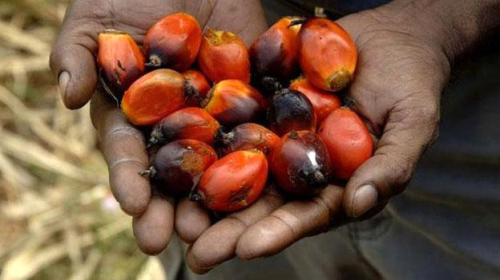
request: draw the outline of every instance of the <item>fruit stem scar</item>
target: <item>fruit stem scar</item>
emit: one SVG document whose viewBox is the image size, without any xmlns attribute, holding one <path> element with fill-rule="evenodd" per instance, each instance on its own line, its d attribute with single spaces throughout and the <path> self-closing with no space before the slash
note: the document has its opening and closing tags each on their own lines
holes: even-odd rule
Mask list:
<svg viewBox="0 0 500 280">
<path fill-rule="evenodd" d="M 157 55 L 155 54 L 151 54 L 149 58 L 149 62 L 145 63 L 145 66 L 149 68 L 156 68 L 161 66 L 162 62 L 161 58 Z"/>
<path fill-rule="evenodd" d="M 261 83 L 266 90 L 273 92 L 279 91 L 279 90 L 283 89 L 283 85 L 281 83 L 278 79 L 273 77 L 266 76 L 261 79 Z"/>
<path fill-rule="evenodd" d="M 336 71 L 327 78 L 326 83 L 326 87 L 330 90 L 338 90 L 343 88 L 349 84 L 352 78 L 352 73 L 348 70 L 346 68 L 342 68 L 342 69 Z"/>
<path fill-rule="evenodd" d="M 145 176 L 151 177 L 155 177 L 157 173 L 156 169 L 152 166 L 150 168 L 140 171 L 139 174 L 141 177 L 147 177 Z"/>
<path fill-rule="evenodd" d="M 290 28 L 294 26 L 304 24 L 307 19 L 306 17 L 301 17 L 303 18 L 296 19 L 291 21 L 289 25 L 288 24 L 287 28 Z"/>
<path fill-rule="evenodd" d="M 154 130 L 151 134 L 150 139 L 149 139 L 147 144 L 146 149 L 149 150 L 153 147 L 160 142 L 160 140 L 164 137 L 162 131 L 161 133 L 161 129 L 157 130 Z"/>
<path fill-rule="evenodd" d="M 289 138 L 292 139 L 298 139 L 299 135 L 298 134 L 294 129 L 291 133 L 290 131 Z"/>
<path fill-rule="evenodd" d="M 351 108 L 353 108 L 356 104 L 356 100 L 354 98 L 347 96 L 346 98 L 345 96 L 344 103 L 344 107 Z"/>
<path fill-rule="evenodd" d="M 198 191 L 194 189 L 190 192 L 189 196 L 189 200 L 194 202 L 198 202 L 203 201 L 203 197 L 197 192 Z"/>
</svg>

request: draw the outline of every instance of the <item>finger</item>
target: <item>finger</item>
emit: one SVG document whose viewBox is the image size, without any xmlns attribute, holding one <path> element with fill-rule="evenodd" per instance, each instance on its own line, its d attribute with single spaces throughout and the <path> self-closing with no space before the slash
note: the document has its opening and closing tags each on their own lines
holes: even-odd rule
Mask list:
<svg viewBox="0 0 500 280">
<path fill-rule="evenodd" d="M 242 5 L 227 5 L 225 1 L 216 2 L 216 3 L 211 14 L 212 15 L 206 23 L 205 26 L 217 29 L 226 30 L 233 32 L 239 35 L 247 46 L 250 46 L 255 39 L 266 30 L 267 25 L 262 7 L 260 1 L 241 1 Z"/>
<path fill-rule="evenodd" d="M 104 94 L 99 92 L 93 98 L 91 104 L 91 116 L 101 141 L 101 148 L 109 169 L 110 184 L 113 194 L 119 203 L 124 212 L 130 215 L 135 216 L 142 214 L 148 205 L 151 195 L 151 189 L 148 177 L 139 176 L 139 172 L 148 168 L 148 156 L 145 147 L 145 143 L 144 136 L 126 120 L 126 118 L 119 109 L 115 107 L 113 103 L 108 100 Z"/>
<path fill-rule="evenodd" d="M 265 195 L 249 208 L 239 212 L 230 215 L 220 221 L 208 229 L 197 239 L 195 243 L 188 248 L 186 260 L 188 267 L 194 272 L 200 274 L 205 273 L 217 265 L 234 257 L 237 241 L 249 226 L 268 215 L 283 204 L 283 198 L 272 191 L 271 193 Z"/>
<path fill-rule="evenodd" d="M 178 235 L 180 239 L 189 244 L 194 243 L 205 230 L 210 227 L 211 223 L 209 213 L 199 203 L 190 201 L 188 198 L 183 198 L 178 204 L 176 208 L 175 219 L 175 228 Z"/>
<path fill-rule="evenodd" d="M 269 215 L 248 228 L 240 238 L 236 247 L 236 254 L 242 259 L 247 260 L 276 254 L 300 239 L 304 237 L 326 231 L 333 225 L 343 223 L 342 216 L 342 204 L 343 188 L 336 186 L 330 185 L 322 191 L 320 195 L 311 200 L 305 201 L 296 201 L 290 202 L 273 212 Z"/>
<path fill-rule="evenodd" d="M 81 107 L 89 101 L 96 87 L 97 78 L 94 54 L 97 48 L 97 33 L 100 27 L 92 19 L 78 20 L 76 19 L 74 7 L 70 7 L 58 37 L 52 49 L 50 57 L 50 67 L 53 73 L 58 79 L 61 96 L 65 106 L 71 109 L 76 109 Z"/>
<path fill-rule="evenodd" d="M 439 102 L 436 93 L 435 97 L 429 96 L 424 97 L 425 101 L 415 101 L 408 98 L 389 113 L 388 121 L 373 157 L 366 161 L 353 175 L 347 184 L 344 205 L 346 213 L 351 217 L 356 218 L 361 216 L 378 204 L 403 191 L 413 174 L 419 160 L 426 148 L 430 146 L 437 137 L 439 116 Z"/>
<path fill-rule="evenodd" d="M 173 201 L 169 199 L 154 197 L 149 204 L 145 212 L 141 216 L 133 218 L 133 231 L 139 248 L 145 253 L 151 255 L 156 255 L 163 251 L 168 245 L 173 233 L 174 215 Z"/>
</svg>

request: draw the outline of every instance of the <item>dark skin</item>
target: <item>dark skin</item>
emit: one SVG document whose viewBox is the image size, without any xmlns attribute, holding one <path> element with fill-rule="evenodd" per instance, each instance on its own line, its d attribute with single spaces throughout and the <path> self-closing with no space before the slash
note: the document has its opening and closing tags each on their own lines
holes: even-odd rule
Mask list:
<svg viewBox="0 0 500 280">
<path fill-rule="evenodd" d="M 130 33 L 140 44 L 148 27 L 166 14 L 181 11 L 193 14 L 202 26 L 233 31 L 239 34 L 248 45 L 266 28 L 259 2 L 238 0 L 222 1 L 176 1 L 158 0 L 150 1 L 76 0 L 68 10 L 64 24 L 51 56 L 51 67 L 59 79 L 64 102 L 68 108 L 80 108 L 92 97 L 92 119 L 101 140 L 101 146 L 109 167 L 111 188 L 123 210 L 134 217 L 133 226 L 138 245 L 145 253 L 156 254 L 166 248 L 174 230 L 189 246 L 187 253 L 187 264 L 194 272 L 203 273 L 235 256 L 245 259 L 269 256 L 277 253 L 304 237 L 314 235 L 349 222 L 367 218 L 379 212 L 390 198 L 403 191 L 411 177 L 422 154 L 437 139 L 440 95 L 446 83 L 454 57 L 467 47 L 457 42 L 477 40 L 471 30 L 475 27 L 454 22 L 453 13 L 447 10 L 449 17 L 421 18 L 422 9 L 427 7 L 426 13 L 445 10 L 437 5 L 448 0 L 430 2 L 401 0 L 377 9 L 347 16 L 337 21 L 355 40 L 359 53 L 358 71 L 348 94 L 356 100 L 355 110 L 364 118 L 376 140 L 374 155 L 357 170 L 345 186 L 330 185 L 315 198 L 305 201 L 289 201 L 271 189 L 251 207 L 228 216 L 212 224 L 207 212 L 198 205 L 185 199 L 177 201 L 171 198 L 152 195 L 148 180 L 137 175 L 139 171 L 147 168 L 149 160 L 145 148 L 144 135 L 130 124 L 116 106 L 101 92 L 94 93 L 97 81 L 94 58 L 97 33 L 107 28 L 119 29 Z M 474 10 L 467 6 L 472 2 L 460 1 L 454 8 L 469 9 L 471 18 Z"/>
</svg>

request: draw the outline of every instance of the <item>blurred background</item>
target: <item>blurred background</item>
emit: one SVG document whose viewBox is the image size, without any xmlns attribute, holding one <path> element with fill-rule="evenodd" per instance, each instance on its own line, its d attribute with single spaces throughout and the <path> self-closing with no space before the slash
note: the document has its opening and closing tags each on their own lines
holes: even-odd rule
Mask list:
<svg viewBox="0 0 500 280">
<path fill-rule="evenodd" d="M 88 106 L 78 111 L 66 110 L 60 100 L 55 80 L 48 67 L 50 49 L 62 21 L 68 0 L 1 0 L 0 5 L 0 280 L 45 279 L 155 279 L 150 272 L 159 273 L 162 269 L 155 269 L 157 262 L 155 258 L 149 259 L 137 249 L 131 230 L 131 219 L 122 213 L 109 191 L 106 165 L 96 147 L 96 137 L 89 116 Z"/>
</svg>

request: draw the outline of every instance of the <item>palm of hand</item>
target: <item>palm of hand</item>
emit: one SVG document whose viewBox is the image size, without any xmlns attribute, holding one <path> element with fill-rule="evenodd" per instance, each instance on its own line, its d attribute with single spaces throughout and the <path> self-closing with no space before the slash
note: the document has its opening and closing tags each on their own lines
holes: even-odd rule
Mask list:
<svg viewBox="0 0 500 280">
<path fill-rule="evenodd" d="M 361 13 L 342 18 L 338 22 L 354 37 L 359 53 L 359 61 L 356 76 L 348 94 L 356 100 L 354 108 L 365 120 L 377 142 L 374 156 L 357 170 L 346 186 L 331 185 L 322 191 L 319 196 L 311 200 L 286 202 L 284 198 L 272 190 L 250 208 L 230 215 L 204 231 L 197 239 L 193 238 L 189 229 L 178 228 L 179 237 L 195 242 L 189 248 L 187 254 L 187 263 L 194 272 L 203 273 L 236 255 L 244 259 L 249 259 L 272 255 L 284 249 L 304 237 L 316 234 L 357 219 L 370 217 L 382 209 L 389 198 L 401 192 L 407 184 L 422 153 L 436 139 L 439 116 L 439 97 L 449 71 L 449 66 L 440 49 L 427 43 L 416 34 L 402 33 L 389 24 L 380 24 L 377 19 L 368 13 Z M 361 200 L 355 206 L 357 188 L 370 183 L 377 191 L 376 199 Z"/>
</svg>

